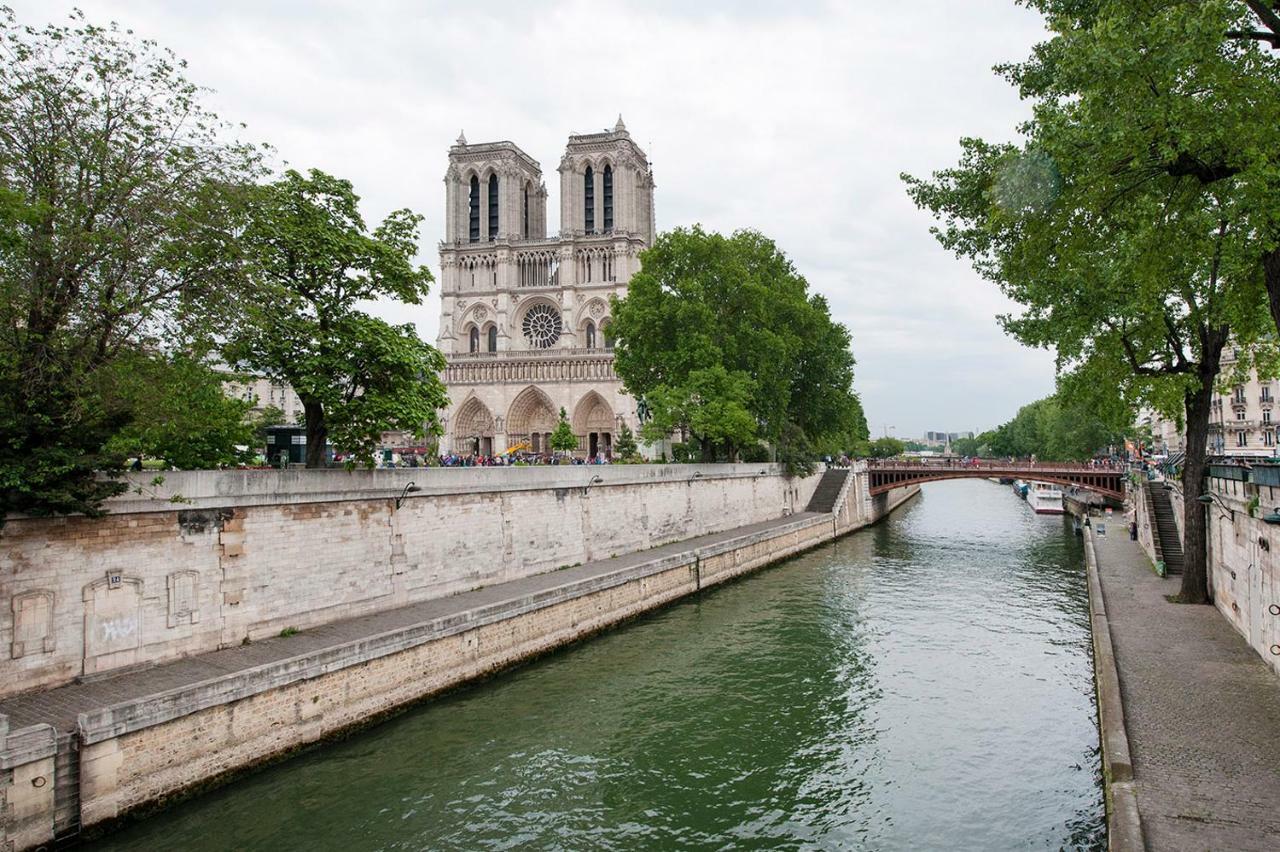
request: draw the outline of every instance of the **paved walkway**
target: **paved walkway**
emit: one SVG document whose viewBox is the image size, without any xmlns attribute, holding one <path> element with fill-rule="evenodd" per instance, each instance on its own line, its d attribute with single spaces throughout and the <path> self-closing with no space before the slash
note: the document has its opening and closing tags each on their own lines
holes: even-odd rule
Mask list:
<svg viewBox="0 0 1280 852">
<path fill-rule="evenodd" d="M 1129 541 L 1122 524 L 1112 524 L 1113 535 L 1095 539 L 1100 578 L 1115 651 L 1135 779 L 1138 807 L 1149 850 L 1280 851 L 1280 680 L 1213 607 L 1170 604 L 1164 596 L 1178 592 L 1178 578 L 1158 579 L 1137 543 Z"/>
<path fill-rule="evenodd" d="M 364 640 L 387 632 L 457 615 L 461 617 L 478 608 L 517 602 L 570 583 L 600 577 L 656 560 L 818 516 L 814 512 L 797 514 L 616 557 L 496 585 L 469 592 L 306 629 L 292 636 L 262 639 L 251 644 L 210 652 L 102 679 L 13 697 L 0 702 L 0 714 L 8 715 L 11 730 L 42 722 L 53 725 L 60 733 L 75 730 L 79 714 L 264 665 Z"/>
</svg>

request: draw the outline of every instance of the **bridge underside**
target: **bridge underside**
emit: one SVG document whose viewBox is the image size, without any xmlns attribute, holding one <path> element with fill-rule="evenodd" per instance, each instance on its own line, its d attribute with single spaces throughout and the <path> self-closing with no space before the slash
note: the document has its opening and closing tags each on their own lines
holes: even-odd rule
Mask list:
<svg viewBox="0 0 1280 852">
<path fill-rule="evenodd" d="M 1078 471 L 1028 470 L 1023 469 L 1005 470 L 984 468 L 976 469 L 956 468 L 935 470 L 925 469 L 882 469 L 869 471 L 870 494 L 874 496 L 903 486 L 928 482 L 955 479 L 973 479 L 1008 478 L 1073 486 L 1123 501 L 1125 473 L 1117 471 L 1085 470 Z"/>
</svg>

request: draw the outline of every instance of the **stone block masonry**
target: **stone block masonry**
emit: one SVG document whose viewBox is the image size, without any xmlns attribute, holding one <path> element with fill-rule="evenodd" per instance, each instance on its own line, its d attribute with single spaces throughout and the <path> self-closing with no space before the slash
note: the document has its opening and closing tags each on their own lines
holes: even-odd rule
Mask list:
<svg viewBox="0 0 1280 852">
<path fill-rule="evenodd" d="M 143 665 L 151 665 L 271 636 L 287 628 L 303 629 L 788 515 L 804 506 L 819 477 L 789 478 L 772 465 L 631 465 L 362 471 L 221 471 L 166 474 L 161 484 L 141 475 L 130 480 L 135 490 L 112 501 L 104 518 L 12 518 L 0 533 L 0 697 Z"/>
<path fill-rule="evenodd" d="M 0 705 L 15 726 L 51 725 L 50 732 L 74 731 L 79 743 L 78 820 L 86 827 L 107 823 L 131 811 L 377 717 L 432 694 L 588 635 L 618 622 L 814 546 L 879 519 L 916 492 L 908 488 L 863 504 L 868 511 L 855 517 L 839 505 L 832 514 L 802 512 L 625 555 L 487 585 L 479 589 L 330 623 L 292 636 L 271 638 L 116 676 L 11 698 Z M 52 813 L 38 811 L 27 823 L 52 834 Z M 850 486 L 845 505 L 859 501 L 857 488 Z"/>
</svg>

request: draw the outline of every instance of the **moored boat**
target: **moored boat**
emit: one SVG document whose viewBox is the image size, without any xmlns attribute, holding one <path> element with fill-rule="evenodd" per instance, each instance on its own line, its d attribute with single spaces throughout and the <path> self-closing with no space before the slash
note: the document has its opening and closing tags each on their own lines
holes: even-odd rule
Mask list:
<svg viewBox="0 0 1280 852">
<path fill-rule="evenodd" d="M 1031 484 L 1026 496 L 1028 502 L 1036 513 L 1045 514 L 1060 514 L 1064 512 L 1062 491 L 1056 484 L 1036 482 Z"/>
</svg>

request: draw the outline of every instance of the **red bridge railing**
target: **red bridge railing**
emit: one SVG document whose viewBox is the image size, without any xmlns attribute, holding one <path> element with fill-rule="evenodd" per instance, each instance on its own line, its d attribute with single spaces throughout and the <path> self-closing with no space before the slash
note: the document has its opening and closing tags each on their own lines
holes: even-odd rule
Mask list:
<svg viewBox="0 0 1280 852">
<path fill-rule="evenodd" d="M 1127 466 L 1121 463 L 1105 462 L 1092 463 L 1009 461 L 993 459 L 884 459 L 867 461 L 870 491 L 876 494 L 909 484 L 946 479 L 986 477 L 1013 477 L 1075 486 L 1122 499 Z"/>
</svg>

